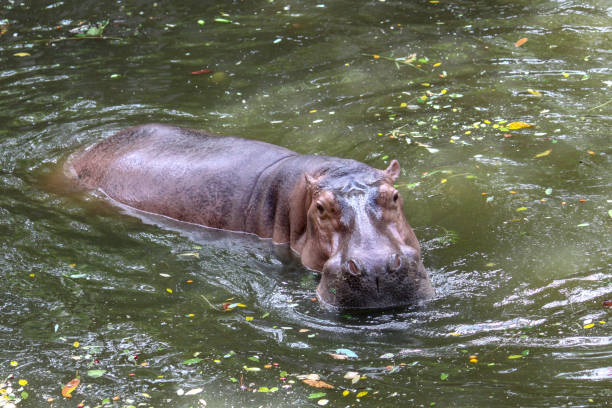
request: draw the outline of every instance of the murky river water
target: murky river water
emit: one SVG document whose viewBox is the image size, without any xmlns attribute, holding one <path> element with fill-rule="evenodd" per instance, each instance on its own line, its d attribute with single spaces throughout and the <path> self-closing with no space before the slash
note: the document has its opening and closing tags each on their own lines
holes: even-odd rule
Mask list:
<svg viewBox="0 0 612 408">
<path fill-rule="evenodd" d="M 612 299 L 611 229 L 612 25 L 612 7 L 609 1 L 309 1 L 272 0 L 223 2 L 113 1 L 0 1 L 0 383 L 0 407 L 152 406 L 156 407 L 289 406 L 377 407 L 606 406 L 612 401 L 612 323 L 605 301 Z M 281 248 L 256 238 L 184 226 L 155 218 L 137 218 L 95 195 L 59 190 L 52 175 L 69 153 L 125 127 L 155 121 L 273 142 L 303 153 L 319 153 L 357 159 L 381 169 L 396 157 L 404 168 L 399 187 L 406 203 L 405 212 L 422 243 L 425 262 L 437 290 L 435 299 L 421 308 L 356 315 L 328 311 L 312 300 L 318 278 Z M 297 375 L 315 374 L 335 388 L 312 388 Z M 79 375 L 81 382 L 70 400 L 61 397 L 62 386 Z M 352 357 L 340 361 L 329 356 L 340 349 Z"/>
</svg>

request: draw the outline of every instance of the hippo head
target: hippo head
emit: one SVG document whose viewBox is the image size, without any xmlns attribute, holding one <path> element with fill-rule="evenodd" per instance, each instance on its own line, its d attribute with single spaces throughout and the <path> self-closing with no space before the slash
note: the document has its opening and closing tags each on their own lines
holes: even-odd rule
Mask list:
<svg viewBox="0 0 612 408">
<path fill-rule="evenodd" d="M 325 170 L 315 176 L 306 175 L 306 184 L 309 191 L 305 240 L 301 256 L 304 265 L 323 272 L 316 292 L 321 302 L 343 309 L 386 308 L 413 304 L 431 297 L 434 291 L 430 280 L 421 260 L 419 244 L 414 233 L 404 217 L 402 197 L 392 184 L 400 174 L 400 164 L 394 159 L 384 172 L 354 161 L 350 166 Z"/>
</svg>

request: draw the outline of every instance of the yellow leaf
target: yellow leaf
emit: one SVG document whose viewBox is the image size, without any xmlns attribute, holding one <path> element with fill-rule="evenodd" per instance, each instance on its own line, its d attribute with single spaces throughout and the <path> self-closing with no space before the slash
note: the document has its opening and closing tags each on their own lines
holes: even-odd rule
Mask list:
<svg viewBox="0 0 612 408">
<path fill-rule="evenodd" d="M 381 57 L 379 55 L 375 54 L 373 54 L 373 58 L 375 59 L 379 59 Z"/>
<path fill-rule="evenodd" d="M 73 347 L 78 348 L 80 345 L 81 344 L 77 341 L 76 340 L 73 344 Z"/>
<path fill-rule="evenodd" d="M 446 183 L 447 181 L 447 179 L 443 179 L 442 178 L 441 183 Z"/>
<path fill-rule="evenodd" d="M 347 390 L 344 390 L 342 394 L 345 398 L 347 396 L 351 393 Z"/>
<path fill-rule="evenodd" d="M 461 333 L 457 332 L 452 332 L 451 331 L 450 336 L 452 336 L 456 337 L 461 335 Z"/>
<path fill-rule="evenodd" d="M 18 366 L 18 362 L 16 361 L 11 361 L 10 364 L 12 367 L 16 367 Z"/>
<path fill-rule="evenodd" d="M 537 154 L 533 157 L 538 158 L 539 158 L 547 156 L 552 152 L 552 149 L 549 149 L 541 153 Z"/>
<path fill-rule="evenodd" d="M 539 92 L 540 91 L 534 90 L 530 88 L 529 90 L 528 88 L 528 92 L 533 95 L 539 97 L 543 95 Z"/>
<path fill-rule="evenodd" d="M 437 63 L 436 63 L 432 66 L 434 67 L 438 67 L 443 63 L 439 62 Z"/>
<path fill-rule="evenodd" d="M 173 290 L 169 288 L 167 288 L 166 291 L 171 294 L 173 293 Z"/>
<path fill-rule="evenodd" d="M 507 125 L 508 130 L 509 129 L 515 130 L 517 129 L 534 127 L 534 125 L 523 122 L 512 122 Z"/>
<path fill-rule="evenodd" d="M 24 379 L 20 379 L 18 382 L 20 386 L 26 386 L 28 383 L 28 381 Z"/>
<path fill-rule="evenodd" d="M 13 56 L 20 57 L 27 57 L 32 55 L 26 52 L 19 52 L 12 55 L 15 55 Z"/>
<path fill-rule="evenodd" d="M 363 392 L 359 392 L 356 397 L 359 398 L 360 398 L 368 394 L 368 391 L 361 391 Z"/>
<path fill-rule="evenodd" d="M 246 316 L 245 319 L 247 321 L 251 321 L 255 318 L 252 316 Z"/>
<path fill-rule="evenodd" d="M 583 328 L 585 329 L 589 329 L 595 326 L 595 324 L 593 323 L 589 323 L 591 324 L 584 325 Z"/>
</svg>

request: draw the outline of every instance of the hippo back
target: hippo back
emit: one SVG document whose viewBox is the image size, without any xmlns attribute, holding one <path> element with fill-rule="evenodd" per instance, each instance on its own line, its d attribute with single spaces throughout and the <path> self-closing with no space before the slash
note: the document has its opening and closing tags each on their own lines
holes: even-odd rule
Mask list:
<svg viewBox="0 0 612 408">
<path fill-rule="evenodd" d="M 124 130 L 86 150 L 72 159 L 74 172 L 81 183 L 90 188 L 97 188 L 117 201 L 148 212 L 160 214 L 180 220 L 228 230 L 244 231 L 245 214 L 255 185 L 263 171 L 284 159 L 297 155 L 288 149 L 262 142 L 230 137 L 218 137 L 199 131 L 157 124 L 150 124 Z"/>
</svg>

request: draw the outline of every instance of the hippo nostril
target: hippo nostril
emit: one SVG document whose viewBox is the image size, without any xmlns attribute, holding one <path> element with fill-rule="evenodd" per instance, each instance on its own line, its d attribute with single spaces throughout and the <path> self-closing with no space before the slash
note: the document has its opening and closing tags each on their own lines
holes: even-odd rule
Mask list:
<svg viewBox="0 0 612 408">
<path fill-rule="evenodd" d="M 360 270 L 357 264 L 354 260 L 353 261 L 352 259 L 347 262 L 347 268 L 349 272 L 350 273 L 355 276 L 360 276 L 361 274 Z"/>
</svg>

